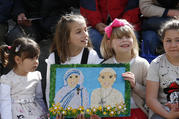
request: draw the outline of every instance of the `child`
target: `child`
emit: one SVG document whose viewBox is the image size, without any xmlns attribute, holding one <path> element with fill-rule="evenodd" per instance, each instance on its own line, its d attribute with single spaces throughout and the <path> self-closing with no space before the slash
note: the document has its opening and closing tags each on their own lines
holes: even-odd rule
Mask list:
<svg viewBox="0 0 179 119">
<path fill-rule="evenodd" d="M 178 108 L 179 110 L 178 103 L 176 103 L 170 99 L 168 101 L 172 101 L 167 104 L 169 108 L 166 106 L 167 100 L 167 96 L 168 98 L 172 96 L 172 92 L 177 91 L 179 88 L 179 37 L 179 21 L 177 20 L 170 20 L 163 25 L 160 32 L 161 40 L 162 40 L 165 53 L 159 56 L 155 59 L 154 59 L 150 65 L 150 66 L 147 78 L 146 96 L 146 100 L 147 104 L 151 110 L 149 114 L 149 116 L 153 119 L 176 118 L 174 119 L 179 118 L 179 112 L 177 112 Z"/>
<path fill-rule="evenodd" d="M 11 66 L 11 71 L 5 75 L 2 75 L 0 79 L 0 105 L 1 119 L 18 119 L 22 118 L 29 119 L 43 119 L 47 118 L 45 112 L 41 106 L 39 105 L 43 103 L 44 102 L 40 102 L 39 98 L 42 93 L 39 93 L 41 89 L 40 84 L 41 76 L 40 72 L 34 70 L 38 67 L 39 61 L 38 63 L 38 59 L 40 52 L 40 50 L 38 44 L 32 40 L 28 38 L 19 38 L 14 41 L 14 42 L 10 50 L 8 58 L 8 66 Z"/>
<path fill-rule="evenodd" d="M 47 60 L 46 59 L 47 65 L 47 76 L 46 95 L 46 99 L 48 104 L 49 102 L 49 96 L 50 78 L 50 65 L 53 64 L 97 64 L 101 62 L 102 61 L 98 56 L 96 52 L 91 48 L 90 47 L 90 42 L 88 38 L 88 33 L 86 23 L 84 17 L 83 17 L 80 15 L 75 15 L 67 14 L 69 15 L 62 16 L 60 20 L 57 25 L 57 26 L 53 43 L 51 49 L 51 53 Z"/>
<path fill-rule="evenodd" d="M 133 118 L 142 119 L 147 119 L 147 111 L 144 107 L 145 103 L 145 83 L 147 74 L 148 66 L 149 68 L 149 63 L 144 59 L 138 56 L 138 46 L 137 42 L 132 25 L 130 24 L 125 20 L 119 19 L 115 19 L 110 25 L 105 28 L 105 33 L 101 46 L 101 52 L 104 59 L 106 59 L 107 60 L 102 63 L 130 63 L 130 72 L 123 73 L 122 75 L 124 79 L 129 81 L 131 85 L 132 90 L 131 97 L 131 116 L 129 117 L 123 117 L 126 119 L 135 119 Z"/>
</svg>

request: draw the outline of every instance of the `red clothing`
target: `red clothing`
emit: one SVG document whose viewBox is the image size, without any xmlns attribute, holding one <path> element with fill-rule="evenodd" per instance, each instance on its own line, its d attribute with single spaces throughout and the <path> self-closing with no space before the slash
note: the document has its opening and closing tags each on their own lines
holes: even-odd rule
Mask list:
<svg viewBox="0 0 179 119">
<path fill-rule="evenodd" d="M 140 30 L 140 21 L 139 17 L 140 15 L 140 11 L 138 6 L 134 8 L 127 10 L 125 10 L 126 7 L 128 3 L 128 0 L 87 0 L 81 4 L 80 9 L 81 14 L 86 18 L 87 18 L 88 24 L 94 27 L 99 23 L 106 23 L 109 14 L 110 15 L 112 22 L 115 18 L 119 18 L 125 19 L 133 25 L 134 25 L 136 30 Z"/>
</svg>

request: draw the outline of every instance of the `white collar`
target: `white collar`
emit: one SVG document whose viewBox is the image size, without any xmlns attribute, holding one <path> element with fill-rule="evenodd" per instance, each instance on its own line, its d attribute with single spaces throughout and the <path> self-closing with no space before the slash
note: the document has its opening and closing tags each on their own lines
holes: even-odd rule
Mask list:
<svg viewBox="0 0 179 119">
<path fill-rule="evenodd" d="M 119 63 L 116 59 L 115 57 L 112 57 L 113 62 L 117 64 Z M 135 58 L 132 58 L 130 62 L 129 63 L 130 65 L 134 62 Z"/>
</svg>

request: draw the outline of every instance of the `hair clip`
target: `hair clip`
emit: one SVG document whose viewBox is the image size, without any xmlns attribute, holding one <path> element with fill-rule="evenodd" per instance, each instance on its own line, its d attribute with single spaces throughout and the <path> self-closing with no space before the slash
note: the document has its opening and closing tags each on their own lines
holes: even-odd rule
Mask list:
<svg viewBox="0 0 179 119">
<path fill-rule="evenodd" d="M 19 52 L 21 45 L 18 45 L 15 49 L 16 54 L 18 52 Z"/>
<path fill-rule="evenodd" d="M 117 27 L 121 27 L 127 25 L 131 27 L 132 26 L 128 23 L 124 21 L 118 20 L 120 19 L 115 18 L 111 24 L 109 26 L 105 27 L 105 32 L 108 38 L 110 39 L 112 32 L 113 28 Z"/>
<path fill-rule="evenodd" d="M 8 46 L 9 51 L 11 48 L 11 46 Z"/>
</svg>

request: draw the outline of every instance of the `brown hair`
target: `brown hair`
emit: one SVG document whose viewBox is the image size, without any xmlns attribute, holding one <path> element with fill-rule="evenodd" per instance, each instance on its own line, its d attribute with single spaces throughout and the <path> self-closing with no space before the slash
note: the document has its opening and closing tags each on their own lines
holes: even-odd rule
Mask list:
<svg viewBox="0 0 179 119">
<path fill-rule="evenodd" d="M 22 58 L 23 60 L 27 58 L 33 58 L 37 56 L 39 56 L 40 52 L 40 48 L 38 44 L 36 42 L 29 38 L 21 37 L 22 38 L 17 38 L 13 43 L 11 48 L 7 48 L 9 47 L 7 45 L 1 46 L 0 51 L 0 55 L 2 62 L 2 64 L 5 66 L 9 66 L 7 67 L 12 68 L 16 66 L 17 65 L 14 59 L 15 56 L 18 56 Z"/>
<path fill-rule="evenodd" d="M 125 23 L 126 25 L 119 27 L 117 27 L 112 29 L 112 33 L 110 38 L 107 37 L 106 32 L 105 34 L 102 41 L 100 49 L 102 55 L 104 59 L 107 59 L 113 57 L 115 55 L 116 55 L 114 51 L 111 46 L 112 40 L 115 38 L 122 38 L 124 36 L 128 36 L 132 37 L 133 41 L 132 56 L 134 57 L 138 56 L 139 49 L 138 47 L 138 43 L 135 35 L 133 26 L 127 22 L 127 21 L 123 19 L 119 19 L 120 21 Z"/>
<path fill-rule="evenodd" d="M 3 67 L 6 67 L 8 63 L 8 58 L 10 51 L 10 46 L 6 45 L 1 45 L 0 48 L 0 60 Z M 8 49 L 8 47 L 9 47 L 9 48 Z"/>
<path fill-rule="evenodd" d="M 79 15 L 68 14 L 66 15 L 61 17 L 61 18 L 58 22 L 57 26 L 56 27 L 55 35 L 53 41 L 50 51 L 53 52 L 55 51 L 53 50 L 57 50 L 58 56 L 59 56 L 62 63 L 63 63 L 69 59 L 70 59 L 70 51 L 68 43 L 70 39 L 70 32 L 71 34 L 70 24 L 74 22 L 84 22 L 86 25 L 86 22 L 83 16 Z M 91 43 L 89 40 L 87 48 L 88 47 L 91 47 Z"/>
<path fill-rule="evenodd" d="M 175 30 L 179 31 L 179 20 L 176 19 L 172 19 L 168 21 L 163 24 L 159 32 L 159 34 L 161 38 L 161 40 L 163 40 L 165 36 L 166 31 L 171 30 Z"/>
</svg>

